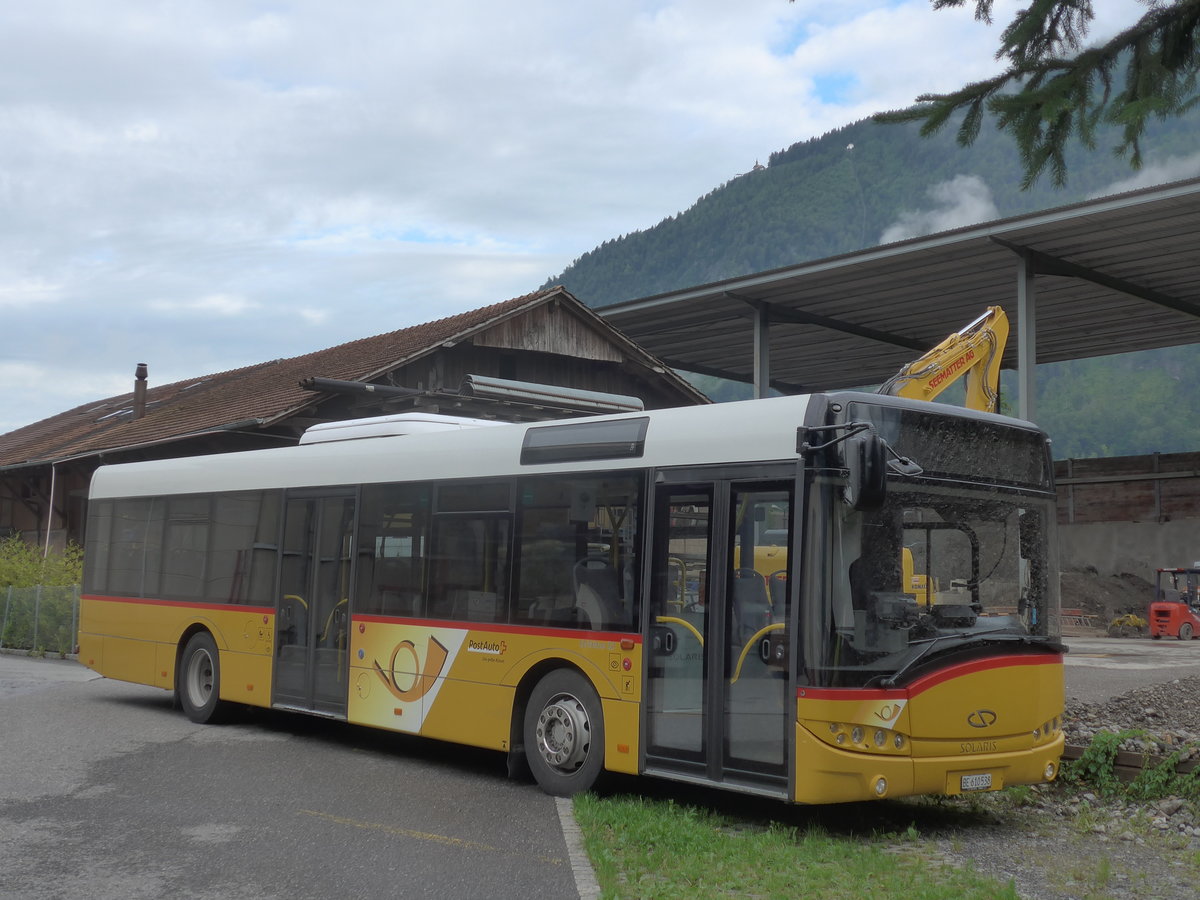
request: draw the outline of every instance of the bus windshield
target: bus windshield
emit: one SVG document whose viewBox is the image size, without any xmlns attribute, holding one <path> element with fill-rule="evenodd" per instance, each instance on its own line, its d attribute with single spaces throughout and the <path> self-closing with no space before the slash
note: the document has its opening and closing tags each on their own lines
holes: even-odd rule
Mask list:
<svg viewBox="0 0 1200 900">
<path fill-rule="evenodd" d="M 1054 500 L 1047 483 L 1030 484 L 1044 469 L 1045 448 L 1027 440 L 1008 441 L 1000 484 L 990 459 L 993 449 L 929 441 L 939 430 L 929 427 L 934 418 L 902 411 L 916 419 L 914 430 L 892 421 L 888 443 L 923 467 L 928 460 L 936 469 L 916 477 L 889 477 L 885 503 L 878 509 L 857 511 L 843 500 L 844 475 L 827 471 L 815 477 L 807 515 L 810 540 L 805 576 L 803 639 L 805 678 L 815 686 L 893 686 L 919 671 L 919 663 L 956 648 L 991 646 L 1008 653 L 1016 642 L 1058 643 L 1060 628 L 1057 562 L 1053 557 Z M 953 429 L 940 428 L 940 437 L 953 437 Z"/>
</svg>

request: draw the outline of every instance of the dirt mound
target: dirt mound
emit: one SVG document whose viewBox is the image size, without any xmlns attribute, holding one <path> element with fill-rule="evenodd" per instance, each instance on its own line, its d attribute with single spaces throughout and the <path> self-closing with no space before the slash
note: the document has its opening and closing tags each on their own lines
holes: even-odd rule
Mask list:
<svg viewBox="0 0 1200 900">
<path fill-rule="evenodd" d="M 1086 615 L 1093 616 L 1105 624 L 1120 614 L 1133 613 L 1145 617 L 1153 595 L 1154 585 L 1139 576 L 1127 573 L 1116 575 L 1100 575 L 1093 567 L 1083 570 L 1062 571 L 1061 576 L 1062 606 L 1064 610 L 1079 609 Z"/>
</svg>

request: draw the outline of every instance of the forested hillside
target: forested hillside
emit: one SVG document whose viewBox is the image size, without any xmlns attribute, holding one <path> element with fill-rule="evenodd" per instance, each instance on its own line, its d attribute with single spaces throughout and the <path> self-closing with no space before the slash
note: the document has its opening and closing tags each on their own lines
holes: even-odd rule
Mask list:
<svg viewBox="0 0 1200 900">
<path fill-rule="evenodd" d="M 769 155 L 766 166 L 740 174 L 654 227 L 615 238 L 586 253 L 545 284 L 563 284 L 587 305 L 601 306 L 844 253 L 907 237 L 1050 208 L 1128 188 L 1135 173 L 1109 150 L 1118 138 L 1101 132 L 1095 151 L 1075 146 L 1068 157 L 1069 181 L 1064 189 L 1055 189 L 1046 178 L 1024 193 L 1019 188 L 1023 172 L 1011 140 L 985 127 L 971 149 L 956 146 L 951 128 L 932 138 L 920 138 L 916 125 L 879 125 L 868 119 Z M 1193 387 L 1200 372 L 1200 353 L 1195 346 L 1112 358 L 1046 366 L 1039 371 L 1038 419 L 1054 438 L 1056 458 L 1170 452 L 1200 448 L 1200 419 Z M 1153 124 L 1145 140 L 1146 164 L 1143 174 L 1158 183 L 1200 174 L 1199 109 L 1183 119 Z M 727 399 L 739 391 L 703 380 L 698 386 L 718 399 Z"/>
<path fill-rule="evenodd" d="M 1037 421 L 1049 432 L 1053 442 L 1053 454 L 1056 459 L 1136 455 L 1200 450 L 1200 344 L 1039 366 L 1038 377 Z M 1009 392 L 1016 392 L 1014 374 Z"/>
<path fill-rule="evenodd" d="M 545 285 L 562 284 L 589 306 L 600 306 L 853 251 L 915 234 L 890 230 L 908 225 L 933 231 L 1060 206 L 1104 193 L 1133 176 L 1126 162 L 1108 152 L 1117 139 L 1103 134 L 1094 152 L 1075 146 L 1069 158 L 1070 176 L 1066 188 L 1057 190 L 1045 179 L 1028 192 L 1019 190 L 1022 172 L 1012 140 L 986 128 L 971 149 L 956 146 L 951 128 L 931 138 L 920 138 L 916 125 L 882 125 L 866 120 L 771 154 L 765 167 L 739 175 L 697 200 L 688 210 L 669 216 L 652 228 L 617 237 L 582 255 Z M 1146 142 L 1149 171 L 1174 161 L 1166 180 L 1200 172 L 1200 150 L 1195 139 L 1200 113 L 1183 120 L 1156 124 Z"/>
</svg>

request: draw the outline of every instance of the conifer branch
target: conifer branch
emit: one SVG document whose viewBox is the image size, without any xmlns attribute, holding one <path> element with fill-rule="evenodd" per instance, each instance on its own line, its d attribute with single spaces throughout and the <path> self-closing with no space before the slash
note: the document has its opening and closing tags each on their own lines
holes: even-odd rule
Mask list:
<svg viewBox="0 0 1200 900">
<path fill-rule="evenodd" d="M 964 114 L 955 139 L 967 147 L 977 138 L 985 111 L 995 117 L 997 127 L 1015 138 L 1025 171 L 1022 188 L 1029 188 L 1047 169 L 1058 187 L 1067 182 L 1066 147 L 1072 135 L 1089 148 L 1094 147 L 1097 127 L 1103 123 L 1121 126 L 1121 141 L 1113 150 L 1137 170 L 1143 163 L 1141 140 L 1149 120 L 1183 114 L 1200 103 L 1196 90 L 1200 56 L 1196 50 L 1200 25 L 1200 0 L 1147 0 L 1148 10 L 1136 23 L 1100 45 L 1082 50 L 1093 15 L 1091 0 L 1032 0 L 1027 8 L 1020 10 L 1002 33 L 997 58 L 1007 60 L 1009 66 L 999 75 L 946 94 L 922 94 L 911 108 L 876 115 L 877 122 L 921 122 L 924 137 L 939 131 L 958 111 Z M 991 23 L 993 0 L 974 0 L 975 18 Z M 933 9 L 964 6 L 968 0 L 932 0 Z M 1113 81 L 1123 65 L 1120 87 Z"/>
</svg>

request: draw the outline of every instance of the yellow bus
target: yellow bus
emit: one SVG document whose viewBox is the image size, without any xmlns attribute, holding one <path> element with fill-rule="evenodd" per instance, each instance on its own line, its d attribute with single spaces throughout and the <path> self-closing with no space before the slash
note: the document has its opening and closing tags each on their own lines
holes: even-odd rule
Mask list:
<svg viewBox="0 0 1200 900">
<path fill-rule="evenodd" d="M 79 645 L 81 660 L 104 676 L 171 690 L 190 719 L 208 723 L 237 705 L 282 709 L 500 751 L 553 795 L 584 792 L 606 771 L 657 776 L 806 804 L 993 789 L 1054 779 L 1062 746 L 1063 679 L 1052 470 L 1046 435 L 1028 423 L 984 413 L 878 395 L 842 392 L 504 426 L 417 413 L 315 426 L 293 447 L 101 467 L 91 484 Z M 910 587 L 912 567 L 946 590 L 918 597 Z"/>
</svg>

